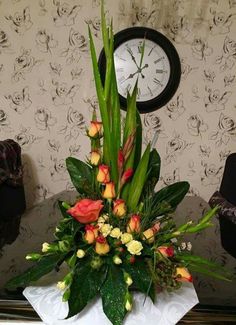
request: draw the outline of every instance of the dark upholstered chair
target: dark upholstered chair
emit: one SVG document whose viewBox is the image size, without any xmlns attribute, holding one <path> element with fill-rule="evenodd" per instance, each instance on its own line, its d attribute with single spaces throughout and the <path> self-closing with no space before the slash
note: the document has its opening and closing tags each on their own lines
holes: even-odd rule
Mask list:
<svg viewBox="0 0 236 325">
<path fill-rule="evenodd" d="M 209 202 L 212 207 L 218 205 L 219 205 L 219 217 L 221 237 L 221 242 L 224 249 L 231 255 L 236 258 L 236 152 L 227 157 L 226 163 L 220 188 L 219 193 L 218 191 L 214 193 Z"/>
</svg>

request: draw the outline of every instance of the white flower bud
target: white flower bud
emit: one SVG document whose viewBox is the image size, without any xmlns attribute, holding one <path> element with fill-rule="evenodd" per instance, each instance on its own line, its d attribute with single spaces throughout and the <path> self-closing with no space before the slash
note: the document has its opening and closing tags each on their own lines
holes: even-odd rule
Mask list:
<svg viewBox="0 0 236 325">
<path fill-rule="evenodd" d="M 123 263 L 122 262 L 122 261 L 120 257 L 116 255 L 116 256 L 113 257 L 113 260 L 114 264 L 118 265 Z"/>
<path fill-rule="evenodd" d="M 66 287 L 66 283 L 64 281 L 61 281 L 57 282 L 57 288 L 61 290 L 64 290 Z"/>
<path fill-rule="evenodd" d="M 50 245 L 46 242 L 45 241 L 42 245 L 42 252 L 44 252 L 45 253 L 49 251 L 50 247 Z"/>
<path fill-rule="evenodd" d="M 83 258 L 85 255 L 85 251 L 81 249 L 78 249 L 76 254 L 78 258 Z"/>
</svg>

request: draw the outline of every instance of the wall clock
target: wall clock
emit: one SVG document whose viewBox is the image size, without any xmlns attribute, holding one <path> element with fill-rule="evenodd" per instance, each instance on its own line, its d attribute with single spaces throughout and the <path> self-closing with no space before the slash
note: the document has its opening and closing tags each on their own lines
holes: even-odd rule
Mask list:
<svg viewBox="0 0 236 325">
<path fill-rule="evenodd" d="M 137 107 L 140 113 L 145 113 L 153 111 L 163 106 L 172 98 L 178 87 L 181 75 L 181 66 L 178 54 L 174 46 L 164 35 L 157 31 L 146 27 L 132 27 L 118 32 L 114 37 L 114 58 L 117 81 L 118 90 L 120 98 L 121 108 L 126 109 L 126 101 L 127 91 L 131 92 L 138 77 L 138 84 Z M 98 63 L 103 83 L 105 78 L 105 68 L 106 62 L 104 48 L 100 54 Z M 145 38 L 145 46 L 142 64 L 140 64 L 142 45 Z"/>
</svg>

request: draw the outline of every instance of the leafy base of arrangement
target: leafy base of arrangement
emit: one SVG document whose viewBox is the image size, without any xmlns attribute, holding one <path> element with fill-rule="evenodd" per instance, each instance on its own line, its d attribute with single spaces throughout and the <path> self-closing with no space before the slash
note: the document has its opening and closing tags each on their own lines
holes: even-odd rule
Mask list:
<svg viewBox="0 0 236 325">
<path fill-rule="evenodd" d="M 25 257 L 37 263 L 23 274 L 12 279 L 7 284 L 7 288 L 25 287 L 54 269 L 58 270 L 63 262 L 68 263 L 69 273 L 57 283 L 58 288 L 64 290 L 63 299 L 69 303 L 69 318 L 77 314 L 96 296 L 101 295 L 104 313 L 114 325 L 121 325 L 126 313 L 132 310 L 132 294 L 135 290 L 143 293 L 155 301 L 156 292 L 163 290 L 174 290 L 179 289 L 183 281 L 192 281 L 191 271 L 201 272 L 222 279 L 229 280 L 226 272 L 217 265 L 200 257 L 192 255 L 189 249 L 181 249 L 182 236 L 188 233 L 196 233 L 212 225 L 210 221 L 217 209 L 210 210 L 196 225 L 191 221 L 177 227 L 171 214 L 189 190 L 189 184 L 185 182 L 178 182 L 155 192 L 155 187 L 159 179 L 161 161 L 157 151 L 148 145 L 142 155 L 142 131 L 141 120 L 136 107 L 137 82 L 131 94 L 127 93 L 127 111 L 123 131 L 121 126 L 120 107 L 114 67 L 112 25 L 106 26 L 103 3 L 101 8 L 103 43 L 106 56 L 106 75 L 104 85 L 101 80 L 92 36 L 89 29 L 90 46 L 94 75 L 101 117 L 100 122 L 94 112 L 87 134 L 91 141 L 91 154 L 86 163 L 75 158 L 67 158 L 66 163 L 73 184 L 79 193 L 75 203 L 58 202 L 63 217 L 55 231 L 55 240 L 51 243 L 43 243 L 42 252 L 29 254 Z M 141 67 L 145 45 L 144 43 L 140 45 L 140 65 Z"/>
</svg>

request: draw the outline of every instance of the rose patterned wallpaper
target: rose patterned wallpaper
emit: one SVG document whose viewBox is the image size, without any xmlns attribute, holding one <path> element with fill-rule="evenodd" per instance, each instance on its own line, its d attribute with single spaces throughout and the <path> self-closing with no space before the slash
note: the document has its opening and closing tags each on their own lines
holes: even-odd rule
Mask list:
<svg viewBox="0 0 236 325">
<path fill-rule="evenodd" d="M 84 159 L 89 150 L 89 143 L 85 135 L 86 127 L 89 123 L 92 110 L 97 107 L 89 54 L 87 24 L 92 28 L 98 48 L 101 49 L 99 0 L 0 0 L 0 139 L 13 138 L 22 146 L 26 192 L 28 207 L 65 189 L 72 189 L 66 170 L 64 160 L 69 155 Z M 236 0 L 230 0 L 116 0 L 106 0 L 107 13 L 114 18 L 115 31 L 132 26 L 147 26 L 161 31 L 174 43 L 181 58 L 182 70 L 182 79 L 177 93 L 166 106 L 155 112 L 142 116 L 144 127 L 144 141 L 149 142 L 157 131 L 159 137 L 156 146 L 162 158 L 162 170 L 160 186 L 167 185 L 179 180 L 188 180 L 191 185 L 190 195 L 199 195 L 207 201 L 219 185 L 226 157 L 236 149 Z"/>
</svg>

